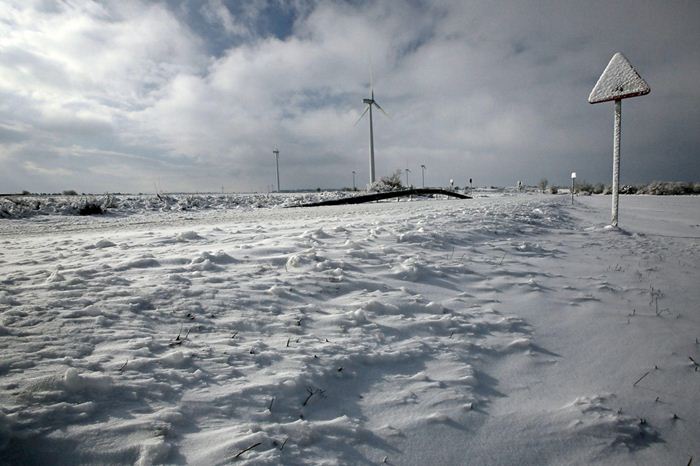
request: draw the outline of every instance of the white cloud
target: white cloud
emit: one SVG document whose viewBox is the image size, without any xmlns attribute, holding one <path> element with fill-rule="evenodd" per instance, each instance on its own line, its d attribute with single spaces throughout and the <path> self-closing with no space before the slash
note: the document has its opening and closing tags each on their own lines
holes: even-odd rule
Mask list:
<svg viewBox="0 0 700 466">
<path fill-rule="evenodd" d="M 23 162 L 23 168 L 29 172 L 34 172 L 40 176 L 44 177 L 47 176 L 55 177 L 56 176 L 70 176 L 71 174 L 70 170 L 65 169 L 61 168 L 48 168 L 31 161 Z"/>
<path fill-rule="evenodd" d="M 632 16 L 621 33 L 612 14 L 586 10 L 577 3 L 563 4 L 555 11 L 534 3 L 441 2 L 435 6 L 400 2 L 289 4 L 253 1 L 234 13 L 220 0 L 180 8 L 152 2 L 74 2 L 47 9 L 40 3 L 11 2 L 0 5 L 0 125 L 0 161 L 27 174 L 25 178 L 0 174 L 0 183 L 11 189 L 24 189 L 32 171 L 21 160 L 31 156 L 31 166 L 69 171 L 76 190 L 101 190 L 100 177 L 108 178 L 116 190 L 146 190 L 161 175 L 173 189 L 206 189 L 223 184 L 243 190 L 264 189 L 274 179 L 272 146 L 279 145 L 286 187 L 349 185 L 351 169 L 367 177 L 367 121 L 352 126 L 362 111 L 372 61 L 376 98 L 393 118 L 375 114 L 378 173 L 427 164 L 432 185 L 458 174 L 491 184 L 513 183 L 516 178 L 534 182 L 542 176 L 555 180 L 577 166 L 583 177 L 605 181 L 609 167 L 609 111 L 587 105 L 584 100 L 612 52 L 622 47 L 652 85 L 652 95 L 630 105 L 641 118 L 626 117 L 625 149 L 645 160 L 632 175 L 642 178 L 657 175 L 655 151 L 664 146 L 662 138 L 682 139 L 688 147 L 700 141 L 682 128 L 697 125 L 699 94 L 690 76 L 697 74 L 697 60 L 689 59 L 700 46 L 700 37 L 689 18 L 697 8 L 676 12 L 660 7 Z M 273 6 L 285 14 L 299 7 L 291 34 L 258 36 L 254 27 Z M 224 31 L 231 39 L 217 56 L 210 56 L 212 37 L 190 26 L 192 11 L 197 9 L 209 27 Z M 699 176 L 697 164 L 682 162 L 669 176 Z M 656 114 L 664 117 L 661 134 L 649 121 Z M 636 33 L 638 26 L 646 27 L 646 35 Z M 685 51 L 673 49 L 682 40 Z"/>
</svg>

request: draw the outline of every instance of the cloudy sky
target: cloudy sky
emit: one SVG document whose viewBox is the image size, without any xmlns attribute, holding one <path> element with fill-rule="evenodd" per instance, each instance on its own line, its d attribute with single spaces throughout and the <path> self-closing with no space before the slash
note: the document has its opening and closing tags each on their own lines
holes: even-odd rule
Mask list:
<svg viewBox="0 0 700 466">
<path fill-rule="evenodd" d="M 354 169 L 359 187 L 368 181 L 368 120 L 354 124 L 363 111 L 362 97 L 368 97 L 371 69 L 376 98 L 391 118 L 375 113 L 375 145 L 378 176 L 409 167 L 412 184 L 420 184 L 420 164 L 426 164 L 426 185 L 464 184 L 471 177 L 477 185 L 536 184 L 541 177 L 565 185 L 574 169 L 583 180 L 608 182 L 611 176 L 613 103 L 589 105 L 586 98 L 614 52 L 622 51 L 652 88 L 651 94 L 623 101 L 622 183 L 637 183 L 656 179 L 700 181 L 700 1 L 685 1 L 361 1 L 228 1 L 57 1 L 3 0 L 0 4 L 0 192 L 77 190 L 87 192 L 219 191 L 265 191 L 275 184 L 274 146 L 279 146 L 282 189 L 350 186 Z"/>
</svg>

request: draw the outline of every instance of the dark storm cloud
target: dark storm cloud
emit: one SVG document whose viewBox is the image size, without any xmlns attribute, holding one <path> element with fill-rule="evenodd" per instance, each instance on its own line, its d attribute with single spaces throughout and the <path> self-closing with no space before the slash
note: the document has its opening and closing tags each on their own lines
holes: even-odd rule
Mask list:
<svg viewBox="0 0 700 466">
<path fill-rule="evenodd" d="M 0 163 L 7 168 L 0 177 L 0 191 L 66 186 L 83 191 L 151 191 L 156 179 L 168 190 L 263 190 L 274 182 L 273 146 L 280 146 L 283 188 L 349 186 L 354 169 L 361 185 L 367 177 L 367 120 L 352 126 L 362 112 L 372 68 L 376 98 L 392 117 L 374 115 L 378 174 L 427 164 L 426 182 L 435 185 L 472 178 L 479 184 L 513 185 L 519 180 L 534 184 L 542 177 L 564 184 L 572 170 L 591 182 L 610 179 L 612 142 L 612 104 L 587 104 L 588 94 L 613 53 L 622 50 L 651 86 L 652 94 L 623 102 L 622 183 L 657 179 L 700 180 L 699 152 L 700 94 L 696 82 L 700 72 L 700 5 L 696 2 L 306 2 L 258 1 L 248 2 L 172 0 L 166 3 L 137 2 L 77 3 L 47 10 L 45 4 L 8 3 L 0 8 L 0 64 L 4 78 L 0 90 Z"/>
</svg>

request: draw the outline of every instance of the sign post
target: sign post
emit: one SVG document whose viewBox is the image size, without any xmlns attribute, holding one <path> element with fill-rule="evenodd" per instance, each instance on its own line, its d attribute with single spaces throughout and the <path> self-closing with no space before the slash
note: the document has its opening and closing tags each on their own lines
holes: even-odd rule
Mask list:
<svg viewBox="0 0 700 466">
<path fill-rule="evenodd" d="M 572 206 L 574 203 L 574 194 L 575 186 L 576 172 L 572 172 L 571 175 L 571 198 Z"/>
<path fill-rule="evenodd" d="M 611 225 L 618 226 L 619 187 L 620 165 L 621 119 L 621 99 L 645 95 L 650 92 L 650 87 L 641 77 L 623 54 L 618 52 L 614 54 L 612 58 L 595 85 L 589 96 L 588 101 L 592 104 L 610 101 L 615 101 L 614 117 L 613 166 L 612 195 L 612 214 Z"/>
</svg>

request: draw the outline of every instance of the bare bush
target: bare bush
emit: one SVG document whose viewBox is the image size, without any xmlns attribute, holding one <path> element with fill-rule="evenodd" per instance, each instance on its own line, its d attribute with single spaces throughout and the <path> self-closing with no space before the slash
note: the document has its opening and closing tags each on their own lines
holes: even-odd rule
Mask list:
<svg viewBox="0 0 700 466">
<path fill-rule="evenodd" d="M 84 200 L 78 207 L 77 211 L 79 216 L 96 215 L 100 215 L 104 213 L 102 206 L 97 202 L 93 200 Z"/>
</svg>

